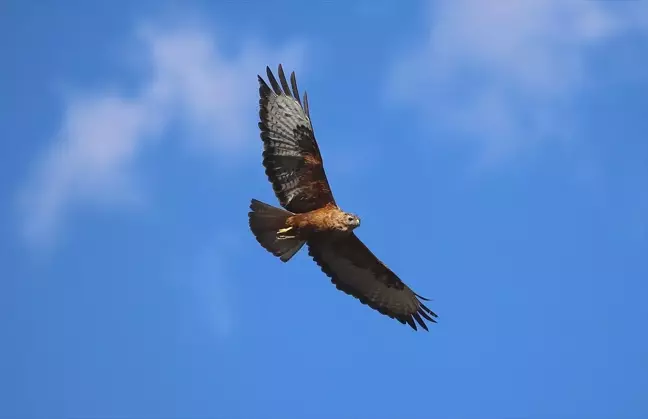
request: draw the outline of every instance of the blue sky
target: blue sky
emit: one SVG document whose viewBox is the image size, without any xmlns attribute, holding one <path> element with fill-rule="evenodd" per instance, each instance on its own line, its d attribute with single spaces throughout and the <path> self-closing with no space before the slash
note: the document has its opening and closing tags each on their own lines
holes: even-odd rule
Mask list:
<svg viewBox="0 0 648 419">
<path fill-rule="evenodd" d="M 267 418 L 648 418 L 648 151 L 648 72 L 648 9 L 645 2 L 529 0 L 485 5 L 475 0 L 409 3 L 366 0 L 344 4 L 333 2 L 92 2 L 8 2 L 0 16 L 2 51 L 0 113 L 0 278 L 0 417 Z M 303 251 L 286 265 L 263 250 L 246 228 L 249 198 L 277 203 L 263 172 L 257 124 L 257 74 L 280 63 L 297 73 L 300 89 L 309 93 L 312 118 L 337 202 L 363 218 L 358 234 L 412 289 L 429 298 L 440 322 L 427 333 L 416 333 L 336 290 Z"/>
</svg>

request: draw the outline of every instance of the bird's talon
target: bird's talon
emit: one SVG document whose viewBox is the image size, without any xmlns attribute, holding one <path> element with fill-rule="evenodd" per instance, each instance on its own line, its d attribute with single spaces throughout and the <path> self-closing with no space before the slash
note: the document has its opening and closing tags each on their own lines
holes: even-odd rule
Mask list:
<svg viewBox="0 0 648 419">
<path fill-rule="evenodd" d="M 284 233 L 286 233 L 290 231 L 294 227 L 287 227 L 285 228 L 279 229 L 277 232 L 277 238 L 280 239 L 293 239 L 297 237 L 295 236 L 289 236 Z"/>
</svg>

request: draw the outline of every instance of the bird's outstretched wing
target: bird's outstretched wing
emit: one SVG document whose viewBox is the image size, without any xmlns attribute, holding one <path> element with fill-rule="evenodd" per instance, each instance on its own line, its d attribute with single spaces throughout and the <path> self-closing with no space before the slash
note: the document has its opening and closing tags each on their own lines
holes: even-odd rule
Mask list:
<svg viewBox="0 0 648 419">
<path fill-rule="evenodd" d="M 303 104 L 300 99 L 294 71 L 291 75 L 289 87 L 281 64 L 278 66 L 279 84 L 270 69 L 266 68 L 269 85 L 259 75 L 260 113 L 259 127 L 261 131 L 260 135 L 264 143 L 263 162 L 269 180 L 272 184 L 276 195 L 283 207 L 294 213 L 303 213 L 335 203 L 324 171 L 322 158 L 315 138 L 309 112 L 307 95 L 304 93 Z"/>
<path fill-rule="evenodd" d="M 423 329 L 428 330 L 425 320 L 436 323 L 434 319 L 438 316 L 424 305 L 421 300 L 428 300 L 415 293 L 372 253 L 356 235 L 352 233 L 346 237 L 334 240 L 323 236 L 319 239 L 315 239 L 308 242 L 309 254 L 321 268 L 324 273 L 329 276 L 338 289 L 357 298 L 363 303 L 385 315 L 394 318 L 404 324 L 408 324 L 417 331 L 417 322 Z"/>
</svg>

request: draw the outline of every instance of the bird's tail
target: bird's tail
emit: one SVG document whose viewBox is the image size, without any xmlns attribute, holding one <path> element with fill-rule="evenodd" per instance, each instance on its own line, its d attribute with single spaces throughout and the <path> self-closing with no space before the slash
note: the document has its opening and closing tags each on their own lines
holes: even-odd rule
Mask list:
<svg viewBox="0 0 648 419">
<path fill-rule="evenodd" d="M 289 261 L 301 248 L 306 242 L 295 238 L 290 238 L 288 230 L 282 237 L 281 230 L 286 228 L 286 220 L 294 214 L 286 210 L 269 205 L 254 199 L 252 199 L 250 207 L 249 218 L 249 226 L 256 239 L 265 249 L 285 262 Z"/>
</svg>

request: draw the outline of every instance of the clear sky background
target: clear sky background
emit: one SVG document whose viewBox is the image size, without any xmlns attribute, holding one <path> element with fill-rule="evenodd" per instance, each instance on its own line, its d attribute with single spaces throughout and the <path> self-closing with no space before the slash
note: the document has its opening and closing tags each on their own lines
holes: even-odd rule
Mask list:
<svg viewBox="0 0 648 419">
<path fill-rule="evenodd" d="M 648 10 L 648 2 L 559 0 L 415 2 L 381 1 L 277 2 L 9 1 L 0 4 L 0 203 L 0 417 L 241 418 L 530 418 L 627 419 L 648 417 Z M 412 331 L 336 290 L 303 251 L 285 265 L 258 246 L 246 224 L 250 198 L 277 203 L 262 167 L 257 122 L 257 74 L 280 63 L 297 74 L 301 92 L 308 90 L 315 130 L 337 202 L 363 219 L 358 235 L 414 290 L 430 299 L 439 321 L 429 333 Z"/>
</svg>

